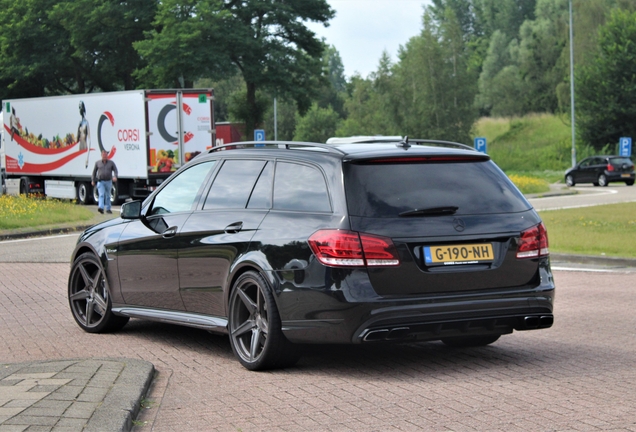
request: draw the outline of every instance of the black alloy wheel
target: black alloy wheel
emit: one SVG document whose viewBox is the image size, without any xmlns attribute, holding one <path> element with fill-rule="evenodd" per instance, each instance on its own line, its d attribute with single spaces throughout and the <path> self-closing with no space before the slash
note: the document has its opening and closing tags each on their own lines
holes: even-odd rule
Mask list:
<svg viewBox="0 0 636 432">
<path fill-rule="evenodd" d="M 229 332 L 231 345 L 234 353 L 244 367 L 250 370 L 261 370 L 291 366 L 297 362 L 300 356 L 298 350 L 284 336 L 281 329 L 281 321 L 269 284 L 258 272 L 250 271 L 241 275 L 234 284 L 229 301 Z"/>
<path fill-rule="evenodd" d="M 603 187 L 609 186 L 608 185 L 607 177 L 604 174 L 600 174 L 598 178 L 598 184 Z"/>
<path fill-rule="evenodd" d="M 85 331 L 91 333 L 99 333 L 119 330 L 128 322 L 129 318 L 114 315 L 111 311 L 112 305 L 108 286 L 101 263 L 92 253 L 84 253 L 74 261 L 69 278 L 68 289 L 69 304 L 74 318 L 78 325 Z"/>
<path fill-rule="evenodd" d="M 442 339 L 442 342 L 447 346 L 460 348 L 485 346 L 493 343 L 497 341 L 500 337 L 500 335 L 496 334 L 494 335 L 472 336 L 453 337 Z"/>
</svg>

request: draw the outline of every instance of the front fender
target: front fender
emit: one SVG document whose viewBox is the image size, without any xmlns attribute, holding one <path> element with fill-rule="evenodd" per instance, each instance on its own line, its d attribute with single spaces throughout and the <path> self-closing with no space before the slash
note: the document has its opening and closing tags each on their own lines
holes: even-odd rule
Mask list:
<svg viewBox="0 0 636 432">
<path fill-rule="evenodd" d="M 113 303 L 123 303 L 123 298 L 121 294 L 119 276 L 117 265 L 117 250 L 121 233 L 128 222 L 118 218 L 117 219 L 109 220 L 89 228 L 80 235 L 74 250 L 71 256 L 71 265 L 81 255 L 85 253 L 92 253 L 97 257 L 101 263 L 104 270 L 111 294 Z"/>
</svg>

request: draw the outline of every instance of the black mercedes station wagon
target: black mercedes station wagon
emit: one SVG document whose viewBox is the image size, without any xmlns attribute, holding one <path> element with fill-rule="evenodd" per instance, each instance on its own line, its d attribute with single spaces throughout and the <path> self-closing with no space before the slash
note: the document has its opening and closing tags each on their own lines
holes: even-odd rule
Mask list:
<svg viewBox="0 0 636 432">
<path fill-rule="evenodd" d="M 359 344 L 440 340 L 451 347 L 484 346 L 513 331 L 547 328 L 553 324 L 554 279 L 551 273 L 546 229 L 535 210 L 488 156 L 463 145 L 438 141 L 357 137 L 330 140 L 327 144 L 287 142 L 248 142 L 213 148 L 184 165 L 145 200 L 124 203 L 120 217 L 89 228 L 80 237 L 74 251 L 68 285 L 68 298 L 73 317 L 84 331 L 96 333 L 119 330 L 132 318 L 185 325 L 228 335 L 234 352 L 242 365 L 252 371 L 293 365 L 301 356 L 300 343 Z"/>
</svg>

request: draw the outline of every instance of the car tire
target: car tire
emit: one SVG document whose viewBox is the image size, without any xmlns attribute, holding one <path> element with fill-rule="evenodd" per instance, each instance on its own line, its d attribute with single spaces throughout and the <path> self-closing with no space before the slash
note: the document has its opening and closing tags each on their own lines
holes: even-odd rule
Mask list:
<svg viewBox="0 0 636 432">
<path fill-rule="evenodd" d="M 627 186 L 633 186 L 634 184 L 634 180 L 628 180 L 625 182 Z"/>
<path fill-rule="evenodd" d="M 69 303 L 74 319 L 83 330 L 89 333 L 101 333 L 119 330 L 129 321 L 128 317 L 117 316 L 112 313 L 112 303 L 109 288 L 102 265 L 95 255 L 91 253 L 84 253 L 74 260 L 71 270 L 68 285 L 68 295 Z"/>
<path fill-rule="evenodd" d="M 608 185 L 607 177 L 603 174 L 600 174 L 598 177 L 598 185 L 602 187 L 607 187 Z"/>
<path fill-rule="evenodd" d="M 445 338 L 441 340 L 447 346 L 460 348 L 485 346 L 491 344 L 495 342 L 499 339 L 501 335 L 495 334 L 496 335 L 473 336 L 466 336 Z"/>
<path fill-rule="evenodd" d="M 281 329 L 281 320 L 269 284 L 258 272 L 248 271 L 240 276 L 236 281 L 230 294 L 228 325 L 231 346 L 234 353 L 242 365 L 249 370 L 255 371 L 292 366 L 300 357 L 299 350 L 286 339 Z"/>
<path fill-rule="evenodd" d="M 576 182 L 575 183 L 574 179 L 572 175 L 567 175 L 565 179 L 565 182 L 568 187 L 572 187 L 575 186 Z"/>
</svg>

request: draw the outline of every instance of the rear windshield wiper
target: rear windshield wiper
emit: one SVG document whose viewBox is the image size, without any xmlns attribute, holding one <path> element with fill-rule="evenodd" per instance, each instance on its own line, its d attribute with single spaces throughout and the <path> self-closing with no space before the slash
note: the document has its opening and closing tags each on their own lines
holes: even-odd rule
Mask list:
<svg viewBox="0 0 636 432">
<path fill-rule="evenodd" d="M 459 207 L 453 206 L 446 206 L 444 207 L 435 207 L 420 209 L 415 209 L 399 213 L 399 217 L 424 216 L 435 216 L 450 215 L 455 214 Z"/>
</svg>

